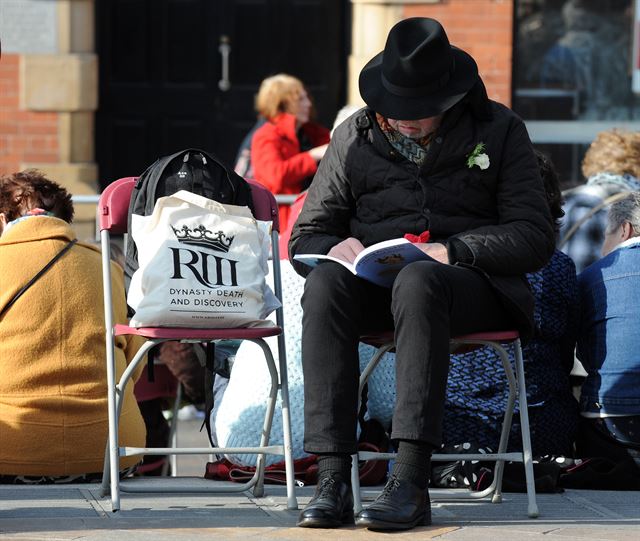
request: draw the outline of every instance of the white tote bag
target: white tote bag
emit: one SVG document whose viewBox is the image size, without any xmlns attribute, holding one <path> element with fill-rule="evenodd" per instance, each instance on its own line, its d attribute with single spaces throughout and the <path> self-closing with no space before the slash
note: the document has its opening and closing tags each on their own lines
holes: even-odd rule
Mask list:
<svg viewBox="0 0 640 541">
<path fill-rule="evenodd" d="M 273 324 L 266 317 L 280 305 L 265 280 L 270 243 L 271 222 L 255 220 L 248 207 L 221 204 L 210 199 L 183 190 L 157 200 L 152 214 L 148 216 L 132 215 L 131 236 L 137 247 L 139 268 L 132 276 L 127 302 L 136 312 L 129 324 L 134 327 L 182 327 L 215 328 L 267 326 Z"/>
</svg>

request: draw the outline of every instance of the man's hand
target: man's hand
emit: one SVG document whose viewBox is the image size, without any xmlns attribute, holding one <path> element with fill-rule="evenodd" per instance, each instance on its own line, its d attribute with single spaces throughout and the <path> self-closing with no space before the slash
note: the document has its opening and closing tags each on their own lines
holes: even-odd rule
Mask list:
<svg viewBox="0 0 640 541">
<path fill-rule="evenodd" d="M 416 243 L 415 246 L 421 249 L 425 253 L 437 261 L 445 264 L 449 264 L 449 260 L 448 253 L 446 246 L 440 243 Z"/>
<path fill-rule="evenodd" d="M 365 248 L 357 238 L 350 237 L 342 241 L 331 248 L 327 255 L 331 256 L 349 263 L 352 263 L 357 255 Z"/>
</svg>

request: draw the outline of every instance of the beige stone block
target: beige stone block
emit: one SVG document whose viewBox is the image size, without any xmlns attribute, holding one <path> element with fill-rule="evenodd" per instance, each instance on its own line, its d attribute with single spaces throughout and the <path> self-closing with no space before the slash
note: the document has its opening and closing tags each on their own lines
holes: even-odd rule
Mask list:
<svg viewBox="0 0 640 541">
<path fill-rule="evenodd" d="M 91 53 L 95 51 L 94 0 L 58 0 L 57 4 L 58 26 L 58 50 L 62 53 Z"/>
<path fill-rule="evenodd" d="M 353 4 L 352 17 L 352 55 L 348 58 L 347 93 L 348 103 L 363 104 L 358 87 L 358 79 L 361 70 L 368 61 L 384 49 L 387 35 L 390 28 L 402 18 L 402 6 L 387 2 L 358 1 L 352 0 Z"/>
<path fill-rule="evenodd" d="M 370 59 L 370 57 L 364 57 L 358 56 L 358 57 L 351 55 L 348 59 L 348 70 L 347 93 L 347 102 L 350 104 L 364 106 L 364 102 L 360 95 L 358 83 L 359 75 L 361 70 Z"/>
<path fill-rule="evenodd" d="M 352 18 L 352 54 L 355 56 L 366 56 L 370 58 L 384 49 L 387 35 L 391 27 L 402 18 L 402 7 L 398 5 L 359 3 L 353 5 Z"/>
<path fill-rule="evenodd" d="M 42 163 L 24 162 L 20 164 L 21 169 L 35 168 L 43 172 L 47 177 L 63 186 L 73 195 L 83 195 L 96 194 L 98 190 L 98 171 L 97 164 L 93 163 Z"/>
<path fill-rule="evenodd" d="M 93 54 L 69 54 L 65 55 L 25 55 L 21 57 L 21 74 L 20 95 L 21 105 L 23 109 L 38 111 L 93 111 L 97 109 L 98 95 L 98 73 L 97 56 Z"/>
<path fill-rule="evenodd" d="M 94 140 L 95 136 L 94 129 L 94 116 L 93 112 L 74 112 L 72 113 L 61 113 L 59 116 L 59 132 L 60 158 L 62 162 L 92 162 L 94 159 Z"/>
</svg>

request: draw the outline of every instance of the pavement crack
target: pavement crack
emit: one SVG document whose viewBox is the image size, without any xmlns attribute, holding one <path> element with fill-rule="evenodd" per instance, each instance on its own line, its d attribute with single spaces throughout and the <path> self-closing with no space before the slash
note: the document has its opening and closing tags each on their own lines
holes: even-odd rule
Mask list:
<svg viewBox="0 0 640 541">
<path fill-rule="evenodd" d="M 84 488 L 78 489 L 82 495 L 97 515 L 101 518 L 107 518 L 107 514 L 99 503 L 94 497 L 90 490 Z"/>
<path fill-rule="evenodd" d="M 592 511 L 600 516 L 611 519 L 622 519 L 626 518 L 623 515 L 619 514 L 604 506 L 582 497 L 574 495 L 564 494 L 564 497 L 573 503 L 581 506 Z"/>
</svg>

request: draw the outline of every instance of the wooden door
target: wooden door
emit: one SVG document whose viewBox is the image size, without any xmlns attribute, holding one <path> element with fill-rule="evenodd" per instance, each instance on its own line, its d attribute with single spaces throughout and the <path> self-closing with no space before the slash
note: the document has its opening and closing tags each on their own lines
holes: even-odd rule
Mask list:
<svg viewBox="0 0 640 541">
<path fill-rule="evenodd" d="M 120 177 L 139 174 L 158 157 L 191 146 L 205 148 L 233 166 L 237 146 L 256 120 L 252 102 L 262 78 L 280 72 L 290 73 L 304 81 L 315 99 L 321 122 L 330 127 L 337 110 L 344 104 L 348 0 L 96 0 L 97 46 L 100 64 L 100 97 L 96 129 L 96 151 L 102 186 Z M 227 78 L 224 78 L 224 50 L 229 51 Z"/>
</svg>

